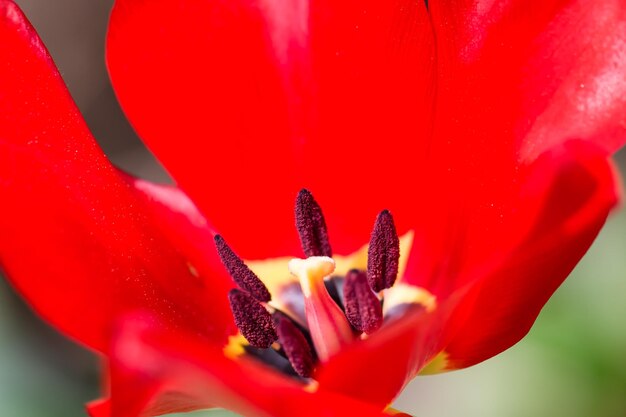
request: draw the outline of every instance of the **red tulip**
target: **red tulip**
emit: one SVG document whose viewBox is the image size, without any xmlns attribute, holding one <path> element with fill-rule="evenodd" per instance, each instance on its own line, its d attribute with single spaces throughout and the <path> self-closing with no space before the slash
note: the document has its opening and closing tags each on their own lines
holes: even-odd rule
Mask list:
<svg viewBox="0 0 626 417">
<path fill-rule="evenodd" d="M 626 140 L 626 3 L 620 0 L 436 0 L 342 1 L 318 0 L 116 0 L 109 27 L 107 63 L 117 95 L 133 126 L 177 181 L 177 187 L 165 186 L 130 177 L 112 166 L 97 146 L 39 38 L 12 0 L 0 0 L 0 260 L 8 277 L 39 314 L 68 335 L 108 358 L 107 399 L 89 406 L 93 416 L 132 417 L 218 406 L 248 415 L 381 415 L 409 380 L 422 371 L 454 369 L 474 365 L 512 346 L 527 333 L 538 312 L 589 247 L 619 197 L 609 155 Z M 298 197 L 294 228 L 293 200 Z"/>
</svg>

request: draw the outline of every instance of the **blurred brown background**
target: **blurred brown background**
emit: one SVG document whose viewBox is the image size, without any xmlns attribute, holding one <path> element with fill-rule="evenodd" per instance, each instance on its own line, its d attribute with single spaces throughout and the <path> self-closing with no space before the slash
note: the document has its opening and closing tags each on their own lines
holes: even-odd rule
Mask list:
<svg viewBox="0 0 626 417">
<path fill-rule="evenodd" d="M 626 215 L 621 212 L 613 217 L 588 255 L 544 310 L 528 338 L 512 349 L 486 363 L 467 370 L 446 375 L 418 378 L 398 400 L 397 407 L 422 417 L 560 417 L 626 417 L 626 246 Z M 115 163 L 136 174 L 155 180 L 167 181 L 168 177 L 142 146 L 120 110 L 108 82 L 104 61 L 104 39 L 108 15 L 113 0 L 15 0 L 23 9 L 48 47 L 86 120 L 102 147 Z M 67 341 L 36 318 L 0 279 L 0 415 L 20 417 L 49 416 L 69 417 L 84 415 L 82 404 L 98 395 L 97 358 Z"/>
</svg>

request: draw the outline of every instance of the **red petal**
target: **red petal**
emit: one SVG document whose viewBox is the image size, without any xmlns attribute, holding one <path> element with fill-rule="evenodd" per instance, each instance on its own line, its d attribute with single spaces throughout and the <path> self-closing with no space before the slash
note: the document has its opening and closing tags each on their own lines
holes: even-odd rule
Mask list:
<svg viewBox="0 0 626 417">
<path fill-rule="evenodd" d="M 314 392 L 305 389 L 303 384 L 254 362 L 243 359 L 234 361 L 224 357 L 221 351 L 194 338 L 159 330 L 153 319 L 142 315 L 136 315 L 124 321 L 115 343 L 111 365 L 111 402 L 93 406 L 92 416 L 101 416 L 122 417 L 151 416 L 215 406 L 229 409 L 244 415 L 292 416 L 295 410 L 306 416 L 339 416 L 343 415 L 382 416 L 381 409 L 320 388 Z"/>
<path fill-rule="evenodd" d="M 401 233 L 407 230 L 412 205 L 404 197 L 406 188 L 417 179 L 430 132 L 433 94 L 432 71 L 434 66 L 432 31 L 423 3 L 412 0 L 291 1 L 267 0 L 218 2 L 117 0 L 112 16 L 108 40 L 108 65 L 119 99 L 136 129 L 195 202 L 242 256 L 250 258 L 295 254 L 298 246 L 293 224 L 293 205 L 298 189 L 309 187 L 325 210 L 334 250 L 342 254 L 356 249 L 366 242 L 377 212 L 387 207 L 396 213 Z"/>
<path fill-rule="evenodd" d="M 626 140 L 626 68 L 626 45 L 622 39 L 626 23 L 624 2 L 610 1 L 599 4 L 581 0 L 559 1 L 445 1 L 429 2 L 437 43 L 437 103 L 427 182 L 416 185 L 410 190 L 425 202 L 414 213 L 415 243 L 411 259 L 414 269 L 408 278 L 433 288 L 435 283 L 448 285 L 437 290 L 448 294 L 455 289 L 456 277 L 466 277 L 465 271 L 474 269 L 496 254 L 505 252 L 518 244 L 522 234 L 509 234 L 518 202 L 517 191 L 522 180 L 521 171 L 544 151 L 557 147 L 574 137 L 593 142 L 611 151 Z"/>
<path fill-rule="evenodd" d="M 423 310 L 411 311 L 399 320 L 387 324 L 366 340 L 351 345 L 325 364 L 316 376 L 321 386 L 381 407 L 391 404 L 407 383 L 435 356 L 445 347 L 451 335 L 455 333 L 458 321 L 452 318 L 460 301 L 464 299 L 466 291 L 463 290 L 441 303 L 433 313 L 427 313 Z"/>
<path fill-rule="evenodd" d="M 110 400 L 106 399 L 100 399 L 87 404 L 87 410 L 90 417 L 111 417 Z"/>
<path fill-rule="evenodd" d="M 403 280 L 425 288 L 440 297 L 444 297 L 464 285 L 470 276 L 475 276 L 476 271 L 515 250 L 525 239 L 537 216 L 551 211 L 557 213 L 563 202 L 551 199 L 549 186 L 559 179 L 562 174 L 559 169 L 567 170 L 570 164 L 581 164 L 586 167 L 586 160 L 600 159 L 606 164 L 603 151 L 583 141 L 569 141 L 546 153 L 542 158 L 550 162 L 513 165 L 511 169 L 493 173 L 493 178 L 487 180 L 485 171 L 474 171 L 475 177 L 469 174 L 462 178 L 452 175 L 444 181 L 457 180 L 459 188 L 450 192 L 448 186 L 432 192 L 438 196 L 437 201 L 424 215 L 429 219 L 418 224 L 412 250 Z M 587 197 L 574 189 L 571 193 L 571 199 Z M 613 187 L 613 180 L 609 176 L 609 185 L 600 183 L 599 187 Z M 567 220 L 554 214 L 554 222 Z"/>
<path fill-rule="evenodd" d="M 188 266 L 194 276 L 210 278 L 207 283 L 216 294 L 224 294 L 234 286 L 218 258 L 214 242 L 214 233 L 213 228 L 198 210 L 186 194 L 176 187 L 157 184 L 123 174 L 136 191 L 145 201 L 154 224 L 168 239 L 173 246 L 187 257 Z M 225 298 L 223 303 L 217 303 L 226 305 Z"/>
<path fill-rule="evenodd" d="M 579 144 L 570 144 L 567 155 L 549 154 L 539 159 L 523 190 L 526 194 L 532 194 L 542 206 L 532 224 L 528 224 L 529 235 L 512 252 L 498 260 L 492 271 L 473 284 L 472 294 L 465 300 L 465 313 L 459 316 L 462 330 L 456 335 L 446 350 L 449 355 L 449 368 L 457 368 L 470 366 L 493 356 L 515 344 L 527 333 L 543 306 L 585 253 L 603 225 L 610 210 L 617 202 L 614 174 L 611 166 L 601 154 Z"/>
<path fill-rule="evenodd" d="M 322 368 L 317 378 L 326 387 L 377 404 L 390 403 L 409 380 L 417 374 L 441 350 L 447 352 L 450 368 L 469 366 L 488 358 L 510 347 L 525 335 L 545 303 L 589 247 L 617 199 L 613 172 L 602 151 L 586 143 L 570 142 L 561 149 L 546 154 L 530 168 L 525 182 L 517 194 L 518 210 L 508 229 L 498 231 L 488 230 L 485 237 L 503 246 L 501 251 L 491 250 L 492 259 L 479 268 L 463 270 L 460 277 L 449 276 L 422 283 L 440 295 L 436 310 L 429 314 L 414 313 L 402 318 L 398 323 L 384 327 L 370 338 L 343 351 Z M 519 237 L 508 241 L 502 237 L 506 232 Z M 409 267 L 408 278 L 415 277 Z M 520 240 L 514 247 L 510 247 L 516 240 Z"/>
<path fill-rule="evenodd" d="M 193 234 L 179 227 L 192 218 L 180 213 L 178 223 L 164 215 L 165 209 L 142 197 L 117 170 L 111 166 L 91 136 L 41 41 L 16 5 L 9 1 L 0 0 L 0 190 L 3 200 L 0 209 L 0 253 L 2 266 L 11 280 L 40 314 L 73 337 L 98 350 L 107 351 L 112 320 L 127 309 L 141 307 L 151 310 L 172 327 L 193 330 L 209 339 L 222 341 L 233 328 L 226 300 L 227 285 L 221 267 L 214 252 L 208 251 L 201 257 L 186 247 L 174 249 L 175 233 L 196 237 L 200 232 Z M 201 280 L 190 273 L 189 261 L 193 263 L 208 281 Z"/>
<path fill-rule="evenodd" d="M 471 141 L 474 147 L 491 146 L 497 141 L 499 146 L 515 145 L 522 159 L 534 159 L 544 151 L 572 137 L 581 137 L 614 152 L 626 141 L 626 45 L 623 38 L 626 31 L 626 3 L 620 0 L 610 0 L 599 3 L 592 0 L 509 0 L 501 1 L 479 0 L 444 0 L 433 2 L 430 6 L 438 42 L 440 108 L 438 112 L 443 129 L 452 137 L 465 137 L 468 133 L 484 142 Z"/>
</svg>

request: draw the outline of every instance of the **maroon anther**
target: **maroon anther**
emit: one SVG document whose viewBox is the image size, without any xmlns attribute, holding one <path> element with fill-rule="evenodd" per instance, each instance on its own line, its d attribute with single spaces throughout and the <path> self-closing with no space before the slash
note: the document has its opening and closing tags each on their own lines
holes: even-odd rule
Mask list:
<svg viewBox="0 0 626 417">
<path fill-rule="evenodd" d="M 295 213 L 296 221 L 296 225 L 299 235 L 302 247 L 306 257 L 317 256 L 325 256 L 332 257 L 332 250 L 329 242 L 326 225 L 321 208 L 308 190 L 302 189 L 298 194 L 296 201 Z"/>
<path fill-rule="evenodd" d="M 297 326 L 288 318 L 279 313 L 274 315 L 274 319 L 278 335 L 278 339 L 280 344 L 296 373 L 302 377 L 307 378 L 312 375 L 314 364 L 311 348 L 305 337 Z"/>
<path fill-rule="evenodd" d="M 263 283 L 254 272 L 250 270 L 243 260 L 236 255 L 220 235 L 216 235 L 214 239 L 218 253 L 222 262 L 237 285 L 249 293 L 260 302 L 267 302 L 271 300 L 271 294 Z"/>
<path fill-rule="evenodd" d="M 362 332 L 370 334 L 379 329 L 383 322 L 382 306 L 378 298 L 369 285 L 365 272 L 354 269 L 349 271 L 345 278 L 343 290 L 346 316 L 353 327 Z"/>
<path fill-rule="evenodd" d="M 377 217 L 371 236 L 368 252 L 367 278 L 371 287 L 377 292 L 390 287 L 394 284 L 398 274 L 400 250 L 399 245 L 399 240 L 393 218 L 388 210 L 384 210 Z"/>
<path fill-rule="evenodd" d="M 270 313 L 250 294 L 240 289 L 232 289 L 228 295 L 230 306 L 237 326 L 241 333 L 253 347 L 262 348 L 268 348 L 277 340 L 278 336 Z"/>
</svg>

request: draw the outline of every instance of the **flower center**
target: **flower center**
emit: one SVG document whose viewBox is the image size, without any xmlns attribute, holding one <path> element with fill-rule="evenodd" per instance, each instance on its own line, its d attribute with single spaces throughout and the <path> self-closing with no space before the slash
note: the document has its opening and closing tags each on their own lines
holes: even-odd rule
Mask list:
<svg viewBox="0 0 626 417">
<path fill-rule="evenodd" d="M 399 296 L 393 292 L 400 265 L 400 243 L 390 211 L 384 210 L 377 217 L 367 249 L 367 267 L 337 271 L 322 210 L 308 190 L 302 190 L 297 196 L 295 213 L 297 229 L 306 259 L 292 259 L 287 262 L 277 262 L 290 271 L 285 280 L 265 276 L 266 272 L 258 262 L 251 262 L 264 278 L 263 282 L 232 250 L 221 236 L 215 236 L 216 247 L 223 263 L 238 287 L 229 292 L 229 301 L 235 322 L 240 332 L 225 349 L 227 354 L 249 354 L 289 374 L 304 378 L 312 377 L 317 362 L 324 363 L 348 344 L 375 332 L 399 310 L 404 310 L 409 305 L 419 305 L 428 309 L 434 308 L 434 299 L 422 290 L 401 293 L 411 296 Z M 394 303 L 386 302 L 383 310 L 384 298 Z M 397 287 L 407 287 L 405 283 Z M 264 282 L 270 287 L 270 292 Z"/>
</svg>

